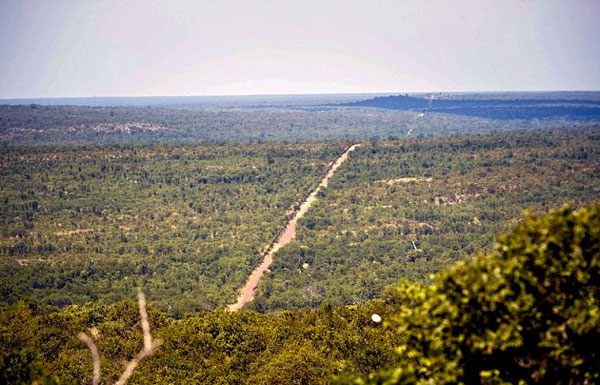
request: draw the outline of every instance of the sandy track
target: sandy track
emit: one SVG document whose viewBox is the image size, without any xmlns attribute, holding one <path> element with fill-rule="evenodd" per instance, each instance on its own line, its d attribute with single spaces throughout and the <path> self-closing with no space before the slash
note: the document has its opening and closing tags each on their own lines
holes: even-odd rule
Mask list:
<svg viewBox="0 0 600 385">
<path fill-rule="evenodd" d="M 297 221 L 302 218 L 311 206 L 317 199 L 317 195 L 321 188 L 327 186 L 330 179 L 341 165 L 347 160 L 350 152 L 361 144 L 355 144 L 348 147 L 336 160 L 332 165 L 318 186 L 306 199 L 295 213 L 293 217 L 287 224 L 284 230 L 276 241 L 267 249 L 262 262 L 251 274 L 241 292 L 236 303 L 228 306 L 229 310 L 234 311 L 240 310 L 243 306 L 254 298 L 254 291 L 260 279 L 273 261 L 273 257 L 276 252 L 290 242 L 295 234 L 296 230 Z"/>
</svg>

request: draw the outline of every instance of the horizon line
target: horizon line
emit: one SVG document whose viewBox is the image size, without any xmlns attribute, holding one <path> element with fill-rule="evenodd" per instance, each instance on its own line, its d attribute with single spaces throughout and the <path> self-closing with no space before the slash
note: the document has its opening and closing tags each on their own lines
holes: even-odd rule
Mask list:
<svg viewBox="0 0 600 385">
<path fill-rule="evenodd" d="M 516 93 L 539 93 L 562 92 L 600 92 L 600 89 L 537 89 L 535 90 L 461 90 L 446 90 L 398 91 L 379 91 L 357 92 L 347 92 L 299 93 L 277 93 L 239 94 L 197 94 L 179 95 L 175 94 L 159 95 L 115 95 L 93 96 L 43 96 L 21 97 L 1 97 L 0 101 L 38 100 L 47 99 L 52 99 L 56 100 L 63 99 L 141 99 L 164 98 L 232 98 L 255 97 L 268 97 L 277 96 L 282 97 L 305 96 L 337 96 L 395 94 L 433 94 L 437 93 L 462 94 L 466 93 L 481 94 Z"/>
</svg>

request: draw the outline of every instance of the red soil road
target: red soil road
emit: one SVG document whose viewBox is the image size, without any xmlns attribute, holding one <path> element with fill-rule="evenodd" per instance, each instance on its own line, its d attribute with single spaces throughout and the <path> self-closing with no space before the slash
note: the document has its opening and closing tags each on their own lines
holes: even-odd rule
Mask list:
<svg viewBox="0 0 600 385">
<path fill-rule="evenodd" d="M 273 261 L 274 254 L 291 241 L 295 234 L 296 230 L 297 221 L 304 216 L 310 207 L 317 199 L 317 195 L 322 187 L 327 187 L 329 181 L 336 171 L 347 159 L 350 152 L 361 144 L 355 144 L 348 147 L 336 161 L 332 165 L 327 173 L 318 186 L 306 199 L 300 206 L 286 226 L 283 232 L 276 241 L 268 249 L 261 264 L 252 272 L 241 292 L 236 303 L 228 306 L 229 310 L 234 311 L 240 310 L 243 306 L 254 298 L 254 291 L 260 280 Z"/>
</svg>

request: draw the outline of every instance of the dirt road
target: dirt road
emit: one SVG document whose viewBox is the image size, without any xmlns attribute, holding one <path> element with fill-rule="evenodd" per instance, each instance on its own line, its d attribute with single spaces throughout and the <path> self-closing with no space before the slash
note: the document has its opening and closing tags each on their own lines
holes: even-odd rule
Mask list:
<svg viewBox="0 0 600 385">
<path fill-rule="evenodd" d="M 322 187 L 327 187 L 329 181 L 336 171 L 347 159 L 350 152 L 361 144 L 355 144 L 348 147 L 336 161 L 332 165 L 327 173 L 318 186 L 306 199 L 295 213 L 293 217 L 287 224 L 284 230 L 279 237 L 267 250 L 260 265 L 251 273 L 235 304 L 231 304 L 228 308 L 232 311 L 240 310 L 243 306 L 254 298 L 254 291 L 259 281 L 272 262 L 274 254 L 281 248 L 290 242 L 295 234 L 296 230 L 297 221 L 302 218 L 310 207 L 317 199 L 317 195 Z"/>
</svg>

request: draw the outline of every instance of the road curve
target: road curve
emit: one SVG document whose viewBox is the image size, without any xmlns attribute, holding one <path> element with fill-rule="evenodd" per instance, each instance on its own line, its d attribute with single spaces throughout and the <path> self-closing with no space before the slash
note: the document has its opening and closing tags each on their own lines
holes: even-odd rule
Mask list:
<svg viewBox="0 0 600 385">
<path fill-rule="evenodd" d="M 353 144 L 345 149 L 341 156 L 337 158 L 330 168 L 325 176 L 315 190 L 310 193 L 310 194 L 295 212 L 293 217 L 287 224 L 284 230 L 274 243 L 270 245 L 265 254 L 262 262 L 251 274 L 241 292 L 236 303 L 228 306 L 229 310 L 234 311 L 240 310 L 243 306 L 254 298 L 254 291 L 260 279 L 273 261 L 273 257 L 276 252 L 290 242 L 295 234 L 296 230 L 297 221 L 302 218 L 311 206 L 317 199 L 317 195 L 321 188 L 327 186 L 330 179 L 341 165 L 347 160 L 349 153 L 361 144 Z"/>
</svg>

